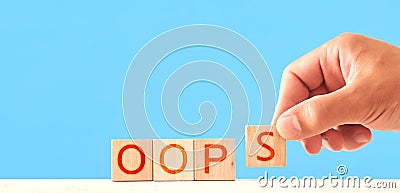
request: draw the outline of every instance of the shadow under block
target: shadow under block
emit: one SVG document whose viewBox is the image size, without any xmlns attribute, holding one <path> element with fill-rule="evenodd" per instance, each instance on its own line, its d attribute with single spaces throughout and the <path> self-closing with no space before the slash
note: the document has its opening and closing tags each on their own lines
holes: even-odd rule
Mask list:
<svg viewBox="0 0 400 193">
<path fill-rule="evenodd" d="M 153 173 L 152 150 L 152 140 L 112 140 L 112 181 L 149 181 L 153 180 Z"/>
<path fill-rule="evenodd" d="M 286 166 L 286 140 L 279 135 L 275 127 L 269 126 L 247 126 L 246 131 L 246 136 L 245 140 L 246 144 L 246 167 L 256 167 L 279 166 Z"/>
<path fill-rule="evenodd" d="M 235 155 L 235 139 L 197 139 L 194 141 L 195 157 L 195 180 L 235 180 L 236 176 Z"/>
<path fill-rule="evenodd" d="M 193 168 L 194 164 L 193 151 L 193 144 L 194 140 L 188 139 L 173 139 L 165 140 L 159 139 L 161 140 L 153 140 L 153 167 L 154 181 L 174 181 L 178 180 L 181 181 L 185 180 L 192 181 L 194 180 L 194 172 Z"/>
</svg>

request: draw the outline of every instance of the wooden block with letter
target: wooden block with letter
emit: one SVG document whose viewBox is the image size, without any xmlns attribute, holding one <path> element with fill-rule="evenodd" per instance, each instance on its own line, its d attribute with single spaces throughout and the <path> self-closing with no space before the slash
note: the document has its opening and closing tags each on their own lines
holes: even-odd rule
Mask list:
<svg viewBox="0 0 400 193">
<path fill-rule="evenodd" d="M 197 139 L 194 141 L 195 155 L 195 180 L 235 180 L 236 176 L 235 175 L 236 170 L 235 163 L 235 139 Z"/>
<path fill-rule="evenodd" d="M 112 181 L 150 181 L 153 179 L 152 152 L 152 140 L 112 140 Z"/>
<path fill-rule="evenodd" d="M 255 167 L 278 166 L 286 166 L 286 140 L 281 137 L 278 133 L 275 126 L 254 125 L 256 126 L 247 126 L 246 131 L 246 140 L 245 138 L 246 146 L 246 167 Z"/>
<path fill-rule="evenodd" d="M 194 174 L 193 167 L 194 163 L 193 156 L 193 139 L 175 139 L 163 140 L 159 140 L 153 140 L 153 152 L 154 154 L 153 159 L 153 163 L 154 181 L 163 181 L 186 180 L 194 180 Z"/>
</svg>

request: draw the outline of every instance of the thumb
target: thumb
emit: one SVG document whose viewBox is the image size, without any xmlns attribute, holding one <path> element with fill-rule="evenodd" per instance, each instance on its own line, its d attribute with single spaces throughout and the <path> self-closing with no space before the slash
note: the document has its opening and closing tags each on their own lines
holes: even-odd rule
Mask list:
<svg viewBox="0 0 400 193">
<path fill-rule="evenodd" d="M 304 139 L 324 132 L 333 127 L 344 124 L 358 123 L 356 116 L 360 114 L 358 102 L 360 97 L 357 97 L 356 92 L 352 92 L 352 90 L 348 85 L 334 92 L 328 94 L 315 96 L 296 105 L 284 112 L 278 119 L 276 124 L 278 132 L 283 138 L 290 139 Z"/>
</svg>

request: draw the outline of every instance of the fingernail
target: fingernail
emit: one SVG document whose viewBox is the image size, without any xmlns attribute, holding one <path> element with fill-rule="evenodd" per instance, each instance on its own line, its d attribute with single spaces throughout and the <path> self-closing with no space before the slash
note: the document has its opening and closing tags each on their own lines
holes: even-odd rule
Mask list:
<svg viewBox="0 0 400 193">
<path fill-rule="evenodd" d="M 354 134 L 354 138 L 356 142 L 361 144 L 363 143 L 367 143 L 369 141 L 366 135 L 362 133 L 359 132 Z"/>
<path fill-rule="evenodd" d="M 327 149 L 332 149 L 332 148 L 329 143 L 328 139 L 324 138 L 322 138 L 322 146 Z"/>
<path fill-rule="evenodd" d="M 301 140 L 298 140 L 300 144 L 304 147 L 305 145 L 304 141 L 300 139 Z"/>
<path fill-rule="evenodd" d="M 299 135 L 300 131 L 300 127 L 299 123 L 297 119 L 294 115 L 288 115 L 280 118 L 278 125 L 278 129 L 280 134 L 285 138 L 294 138 Z"/>
</svg>

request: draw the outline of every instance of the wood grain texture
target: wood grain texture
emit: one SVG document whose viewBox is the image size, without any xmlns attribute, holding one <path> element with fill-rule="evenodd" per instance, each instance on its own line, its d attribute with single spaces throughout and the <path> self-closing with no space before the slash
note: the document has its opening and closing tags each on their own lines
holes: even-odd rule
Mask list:
<svg viewBox="0 0 400 193">
<path fill-rule="evenodd" d="M 195 155 L 195 180 L 235 180 L 236 176 L 235 155 L 235 139 L 199 139 L 194 141 Z"/>
<path fill-rule="evenodd" d="M 194 180 L 194 171 L 193 169 L 194 163 L 193 146 L 194 140 L 190 139 L 171 139 L 169 140 L 153 140 L 153 150 L 154 154 L 153 159 L 153 167 L 154 181 L 175 181 Z"/>
<path fill-rule="evenodd" d="M 112 181 L 149 181 L 153 180 L 152 147 L 152 140 L 112 140 Z"/>
<path fill-rule="evenodd" d="M 246 145 L 246 167 L 258 167 L 279 166 L 283 167 L 286 166 L 286 140 L 281 137 L 277 132 L 276 127 L 268 126 L 247 126 L 246 131 L 246 135 L 245 139 Z"/>
</svg>

